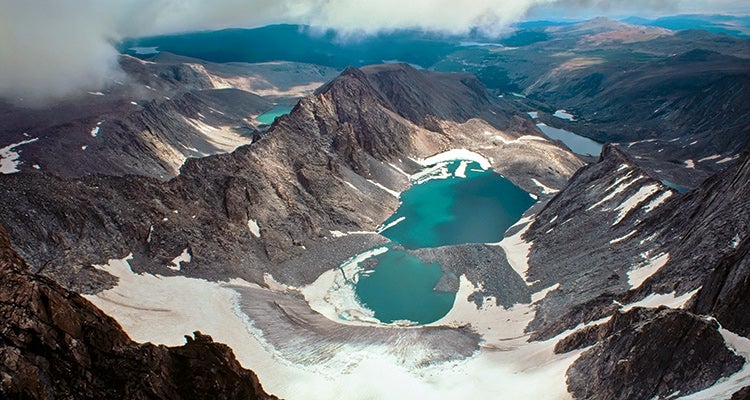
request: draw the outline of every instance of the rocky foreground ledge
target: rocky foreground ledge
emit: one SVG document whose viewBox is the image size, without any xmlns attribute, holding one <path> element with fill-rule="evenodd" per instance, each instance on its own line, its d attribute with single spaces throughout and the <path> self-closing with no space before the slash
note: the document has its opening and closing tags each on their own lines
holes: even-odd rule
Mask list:
<svg viewBox="0 0 750 400">
<path fill-rule="evenodd" d="M 210 336 L 195 332 L 194 337 L 186 336 L 187 343 L 179 347 L 156 346 L 150 343 L 141 344 L 133 342 L 116 322 L 79 295 L 65 289 L 49 279 L 30 273 L 25 263 L 11 247 L 4 229 L 0 228 L 0 350 L 0 398 L 42 399 L 65 398 L 88 399 L 148 398 L 157 399 L 278 399 L 265 393 L 253 371 L 242 368 L 229 347 L 213 341 Z"/>
</svg>

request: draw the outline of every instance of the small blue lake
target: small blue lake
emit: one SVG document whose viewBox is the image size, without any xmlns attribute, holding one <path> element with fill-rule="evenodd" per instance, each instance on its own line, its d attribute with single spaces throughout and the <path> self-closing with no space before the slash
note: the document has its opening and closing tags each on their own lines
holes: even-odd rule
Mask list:
<svg viewBox="0 0 750 400">
<path fill-rule="evenodd" d="M 545 135 L 552 139 L 561 141 L 573 152 L 580 155 L 594 156 L 595 157 L 600 155 L 603 145 L 590 139 L 565 130 L 549 126 L 543 123 L 538 123 L 537 126 Z"/>
<path fill-rule="evenodd" d="M 256 120 L 266 125 L 270 125 L 274 122 L 277 117 L 288 114 L 292 111 L 292 107 L 280 105 L 276 105 L 266 112 L 256 117 Z"/>
<path fill-rule="evenodd" d="M 427 169 L 419 178 L 419 182 L 400 195 L 402 203 L 396 213 L 383 224 L 382 234 L 393 242 L 387 251 L 372 258 L 375 265 L 360 271 L 354 290 L 360 304 L 373 311 L 375 318 L 384 323 L 407 320 L 419 324 L 434 322 L 447 314 L 453 306 L 455 293 L 434 290 L 443 275 L 440 264 L 424 262 L 406 250 L 465 243 L 499 242 L 508 228 L 518 221 L 524 212 L 536 202 L 528 194 L 497 173 L 481 169 L 478 163 L 467 161 L 453 161 L 439 164 Z"/>
<path fill-rule="evenodd" d="M 448 313 L 452 307 L 455 299 L 455 293 L 436 291 L 435 287 L 443 275 L 440 265 L 436 263 L 426 263 L 403 250 L 391 249 L 373 258 L 378 262 L 373 269 L 363 271 L 360 275 L 355 289 L 358 300 L 365 307 L 374 311 L 376 319 L 384 323 L 392 323 L 398 321 L 411 321 L 423 324 L 436 321 Z"/>
</svg>

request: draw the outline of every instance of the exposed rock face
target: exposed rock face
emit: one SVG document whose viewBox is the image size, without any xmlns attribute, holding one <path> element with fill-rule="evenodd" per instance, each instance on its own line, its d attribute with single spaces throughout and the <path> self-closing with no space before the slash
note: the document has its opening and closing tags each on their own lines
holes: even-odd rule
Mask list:
<svg viewBox="0 0 750 400">
<path fill-rule="evenodd" d="M 715 321 L 733 333 L 747 336 L 750 323 L 747 318 L 748 260 L 750 189 L 750 156 L 744 155 L 736 164 L 709 179 L 699 188 L 685 195 L 678 195 L 655 182 L 628 157 L 614 147 L 605 147 L 600 161 L 579 171 L 568 185 L 538 213 L 524 238 L 532 240 L 527 281 L 539 281 L 537 290 L 556 284 L 561 285 L 541 300 L 536 317 L 529 328 L 532 340 L 548 339 L 580 324 L 610 318 L 604 322 L 577 330 L 557 343 L 556 352 L 565 352 L 590 346 L 568 371 L 568 387 L 576 398 L 604 399 L 665 397 L 679 390 L 682 395 L 698 391 L 739 370 L 744 361 L 728 349 Z M 618 310 L 656 294 L 675 297 L 697 291 L 692 300 L 680 310 L 665 308 L 636 308 L 624 313 Z M 655 200 L 668 195 L 656 205 Z"/>
<path fill-rule="evenodd" d="M 658 309 L 635 309 L 623 314 L 616 313 L 609 322 L 574 335 L 558 345 L 557 351 L 589 344 L 595 340 L 595 346 L 584 352 L 568 370 L 568 386 L 576 398 L 595 399 L 641 399 L 664 398 L 677 391 L 682 395 L 687 395 L 711 385 L 720 378 L 737 372 L 745 361 L 727 348 L 715 322 L 709 322 L 689 312 L 664 308 Z"/>
<path fill-rule="evenodd" d="M 595 320 L 616 309 L 612 304 L 612 295 L 630 290 L 626 273 L 635 265 L 644 264 L 640 254 L 646 250 L 640 241 L 649 238 L 648 225 L 642 222 L 653 211 L 647 206 L 658 199 L 675 196 L 673 192 L 654 180 L 624 153 L 608 145 L 603 150 L 600 161 L 581 170 L 572 178 L 568 186 L 554 197 L 537 215 L 534 222 L 525 235 L 525 239 L 533 242 L 529 257 L 528 281 L 537 281 L 534 292 L 558 284 L 559 288 L 548 294 L 540 306 L 530 329 L 535 330 L 534 339 L 549 338 L 582 322 Z M 655 245 L 649 241 L 648 247 Z"/>
<path fill-rule="evenodd" d="M 242 368 L 230 349 L 225 345 L 213 342 L 210 336 L 195 332 L 193 337 L 186 336 L 187 343 L 179 348 L 133 343 L 116 322 L 80 296 L 64 289 L 49 279 L 30 273 L 23 261 L 11 248 L 4 230 L 0 228 L 0 308 L 0 397 L 34 399 L 66 398 L 87 399 L 121 398 L 188 399 L 216 398 L 221 399 L 273 399 L 277 397 L 265 394 L 254 372 Z"/>
<path fill-rule="evenodd" d="M 745 400 L 750 399 L 750 386 L 747 386 L 733 394 L 733 395 L 730 400 Z"/>
<path fill-rule="evenodd" d="M 607 316 L 620 307 L 615 302 L 626 304 L 636 302 L 653 293 L 681 295 L 704 286 L 706 293 L 701 312 L 709 312 L 719 291 L 736 293 L 746 282 L 739 271 L 743 268 L 740 244 L 750 236 L 750 216 L 748 212 L 750 193 L 748 156 L 744 157 L 733 166 L 711 178 L 701 187 L 686 195 L 679 195 L 651 179 L 635 162 L 613 147 L 605 147 L 600 162 L 579 171 L 571 180 L 569 186 L 552 199 L 536 217 L 524 238 L 533 242 L 529 260 L 529 281 L 538 281 L 537 290 L 560 283 L 541 303 L 535 320 L 530 327 L 533 339 L 546 339 L 577 325 Z M 660 258 L 664 263 L 639 280 L 631 276 L 634 270 L 652 265 Z M 725 257 L 732 257 L 731 267 L 724 267 L 721 272 L 714 271 Z M 717 275 L 711 285 L 706 281 L 712 273 Z M 732 296 L 735 302 L 745 302 L 742 296 Z M 722 296 L 716 307 L 729 300 Z"/>
<path fill-rule="evenodd" d="M 482 244 L 467 244 L 462 245 L 409 250 L 423 261 L 439 263 L 445 272 L 449 272 L 444 277 L 442 284 L 447 285 L 446 278 L 465 276 L 472 282 L 481 284 L 483 290 L 475 292 L 469 300 L 474 301 L 478 307 L 483 305 L 484 296 L 494 296 L 495 304 L 508 308 L 516 304 L 526 304 L 531 302 L 531 291 L 524 281 L 510 266 L 503 250 L 498 246 L 490 246 Z M 458 289 L 458 280 L 454 280 L 452 293 Z"/>
<path fill-rule="evenodd" d="M 750 256 L 747 252 L 750 248 L 750 240 L 746 237 L 742 243 L 737 243 L 736 251 L 719 260 L 710 276 L 705 280 L 701 289 L 695 298 L 691 309 L 694 313 L 702 315 L 713 315 L 727 329 L 743 336 L 750 337 L 750 314 L 746 311 L 750 309 L 750 283 Z"/>
</svg>

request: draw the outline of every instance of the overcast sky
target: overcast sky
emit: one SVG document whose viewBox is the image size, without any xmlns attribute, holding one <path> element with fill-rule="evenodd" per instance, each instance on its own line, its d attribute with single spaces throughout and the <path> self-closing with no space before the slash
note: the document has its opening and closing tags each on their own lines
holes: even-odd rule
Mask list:
<svg viewBox="0 0 750 400">
<path fill-rule="evenodd" d="M 746 0 L 510 0 L 149 0 L 0 0 L 0 96 L 11 98 L 56 96 L 79 90 L 99 87 L 117 75 L 116 52 L 111 43 L 124 37 L 231 27 L 254 27 L 276 23 L 298 23 L 336 29 L 347 34 L 368 34 L 384 30 L 407 28 L 462 32 L 478 25 L 489 32 L 505 33 L 512 24 L 524 19 L 585 18 L 601 15 L 619 16 L 636 15 L 645 17 L 683 13 L 722 13 L 749 14 L 750 6 Z"/>
</svg>

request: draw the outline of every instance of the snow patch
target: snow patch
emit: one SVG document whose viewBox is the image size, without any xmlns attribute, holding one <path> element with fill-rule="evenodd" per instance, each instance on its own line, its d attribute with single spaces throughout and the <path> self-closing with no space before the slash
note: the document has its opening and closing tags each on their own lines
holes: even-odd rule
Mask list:
<svg viewBox="0 0 750 400">
<path fill-rule="evenodd" d="M 715 159 L 721 158 L 721 155 L 717 154 L 713 155 L 699 159 L 697 162 L 702 162 L 709 161 Z"/>
<path fill-rule="evenodd" d="M 397 198 L 401 197 L 400 196 L 400 192 L 395 191 L 373 180 L 369 179 L 367 181 Z"/>
<path fill-rule="evenodd" d="M 253 235 L 258 238 L 262 237 L 261 236 L 260 228 L 256 220 L 252 219 L 248 219 L 247 224 L 248 228 Z"/>
<path fill-rule="evenodd" d="M 537 119 L 538 117 L 538 112 L 536 111 L 531 111 L 533 112 L 528 112 L 529 117 L 533 119 Z"/>
<path fill-rule="evenodd" d="M 558 289 L 560 286 L 559 282 L 555 284 L 538 292 L 532 294 L 531 298 L 532 304 L 534 304 L 544 299 L 547 295 L 549 293 L 553 291 Z"/>
<path fill-rule="evenodd" d="M 344 181 L 345 184 L 351 188 L 358 192 L 361 192 L 358 188 L 351 183 L 347 181 Z"/>
<path fill-rule="evenodd" d="M 95 91 L 97 92 L 88 92 L 88 94 L 98 96 L 104 96 L 105 94 L 99 91 Z"/>
<path fill-rule="evenodd" d="M 636 231 L 638 230 L 634 230 L 624 236 L 614 239 L 609 242 L 611 244 L 615 244 L 625 240 L 631 237 L 638 232 Z"/>
<path fill-rule="evenodd" d="M 632 196 L 619 205 L 619 206 L 614 209 L 619 212 L 618 216 L 613 225 L 617 225 L 629 212 L 635 208 L 649 197 L 655 193 L 659 191 L 659 186 L 655 184 L 650 184 L 642 187 Z"/>
<path fill-rule="evenodd" d="M 102 120 L 97 123 L 95 127 L 91 129 L 90 134 L 92 137 L 96 137 L 99 133 L 101 125 L 106 121 Z"/>
<path fill-rule="evenodd" d="M 421 166 L 431 166 L 441 162 L 460 160 L 465 160 L 477 162 L 483 170 L 491 168 L 491 164 L 489 160 L 480 154 L 464 149 L 454 149 L 441 153 L 437 154 L 422 160 L 416 160 Z"/>
<path fill-rule="evenodd" d="M 691 159 L 687 159 L 689 160 L 685 160 L 684 162 L 686 166 L 686 168 L 694 169 L 695 167 L 695 162 Z"/>
<path fill-rule="evenodd" d="M 536 186 L 540 187 L 543 194 L 552 194 L 557 193 L 560 191 L 558 189 L 554 189 L 547 186 L 542 183 L 536 179 L 535 178 L 531 178 L 531 180 Z"/>
<path fill-rule="evenodd" d="M 654 274 L 668 262 L 669 258 L 669 253 L 664 253 L 649 260 L 646 266 L 634 269 L 627 272 L 628 282 L 632 289 L 640 287 L 643 282 Z"/>
<path fill-rule="evenodd" d="M 529 267 L 528 262 L 530 249 L 533 242 L 526 242 L 522 237 L 532 224 L 531 218 L 525 217 L 518 221 L 514 226 L 518 226 L 522 224 L 526 224 L 523 228 L 513 235 L 505 237 L 502 241 L 493 245 L 499 245 L 504 250 L 508 262 L 515 271 L 525 280 L 527 279 L 527 272 Z"/>
<path fill-rule="evenodd" d="M 406 219 L 406 217 L 402 216 L 391 222 L 383 226 L 377 228 L 376 231 L 377 233 L 381 233 L 388 229 L 389 229 L 398 224 Z"/>
<path fill-rule="evenodd" d="M 576 120 L 574 116 L 565 110 L 563 109 L 559 109 L 561 110 L 556 110 L 553 116 L 558 118 L 567 120 L 571 121 L 575 121 Z"/>
<path fill-rule="evenodd" d="M 648 213 L 662 204 L 670 197 L 672 196 L 672 192 L 670 191 L 665 191 L 660 195 L 650 202 L 645 206 L 644 207 L 644 212 Z"/>
<path fill-rule="evenodd" d="M 466 178 L 466 170 L 468 165 L 470 161 L 462 160 L 456 170 L 454 175 L 457 177 L 462 178 Z"/>
<path fill-rule="evenodd" d="M 545 138 L 539 136 L 531 135 L 524 135 L 520 137 L 515 141 L 539 141 L 546 142 L 549 141 Z"/>
<path fill-rule="evenodd" d="M 416 184 L 420 184 L 434 179 L 447 179 L 452 176 L 449 171 L 447 166 L 449 162 L 445 161 L 423 169 L 410 176 L 411 181 Z"/>
<path fill-rule="evenodd" d="M 293 286 L 289 286 L 279 282 L 270 274 L 266 272 L 263 275 L 263 279 L 264 283 L 270 290 L 280 292 L 285 292 L 297 289 Z"/>
<path fill-rule="evenodd" d="M 407 177 L 411 176 L 393 163 L 389 163 L 387 164 L 402 175 Z"/>
<path fill-rule="evenodd" d="M 332 237 L 337 238 L 347 236 L 347 233 L 342 232 L 337 230 L 331 230 L 329 231 Z"/>
<path fill-rule="evenodd" d="M 191 260 L 191 256 L 188 250 L 188 248 L 185 248 L 181 254 L 176 257 L 172 260 L 170 265 L 166 266 L 169 268 L 175 271 L 180 271 L 181 269 L 181 264 L 184 262 L 190 262 Z"/>
<path fill-rule="evenodd" d="M 664 306 L 675 309 L 681 308 L 697 293 L 700 288 L 691 291 L 677 297 L 675 291 L 665 294 L 660 294 L 652 293 L 639 301 L 622 306 L 621 311 L 626 312 L 636 307 L 653 308 Z"/>
<path fill-rule="evenodd" d="M 34 142 L 40 138 L 34 138 L 27 140 L 23 141 L 0 148 L 0 173 L 5 174 L 9 174 L 19 172 L 18 168 L 17 168 L 20 163 L 20 154 L 16 151 L 13 150 L 20 146 Z"/>
<path fill-rule="evenodd" d="M 729 157 L 727 157 L 723 159 L 716 162 L 716 164 L 720 164 L 732 161 L 738 158 L 740 156 L 736 155 L 735 156 Z"/>
</svg>

